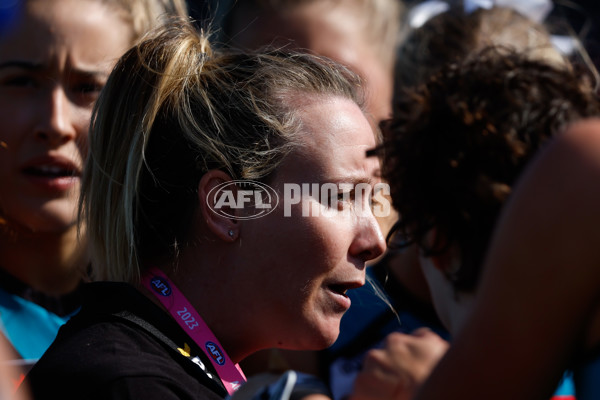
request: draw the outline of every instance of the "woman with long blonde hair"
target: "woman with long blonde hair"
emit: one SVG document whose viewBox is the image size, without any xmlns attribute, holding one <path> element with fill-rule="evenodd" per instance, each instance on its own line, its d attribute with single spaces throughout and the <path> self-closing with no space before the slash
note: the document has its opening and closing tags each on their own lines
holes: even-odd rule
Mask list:
<svg viewBox="0 0 600 400">
<path fill-rule="evenodd" d="M 346 291 L 364 284 L 366 262 L 382 254 L 385 244 L 370 205 L 379 162 L 365 157 L 366 150 L 376 145 L 376 137 L 363 110 L 359 77 L 332 61 L 305 54 L 283 53 L 220 53 L 212 50 L 206 36 L 198 33 L 187 23 L 162 29 L 126 53 L 117 64 L 98 101 L 93 120 L 89 156 L 83 175 L 81 211 L 88 230 L 95 277 L 102 281 L 88 284 L 81 312 L 68 323 L 28 377 L 35 398 L 95 398 L 221 398 L 234 392 L 246 380 L 237 363 L 256 351 L 269 348 L 322 349 L 332 344 L 338 336 L 340 319 L 351 304 Z"/>
</svg>

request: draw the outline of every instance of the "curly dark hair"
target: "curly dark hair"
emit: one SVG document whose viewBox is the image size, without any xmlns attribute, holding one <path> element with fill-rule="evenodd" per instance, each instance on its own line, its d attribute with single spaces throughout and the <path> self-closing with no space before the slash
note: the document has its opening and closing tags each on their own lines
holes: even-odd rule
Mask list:
<svg viewBox="0 0 600 400">
<path fill-rule="evenodd" d="M 573 71 L 534 60 L 503 48 L 488 48 L 461 63 L 449 64 L 426 83 L 396 96 L 392 120 L 381 123 L 385 141 L 376 152 L 383 157 L 383 176 L 390 184 L 394 207 L 402 215 L 397 225 L 398 232 L 410 239 L 403 244 L 417 242 L 427 255 L 442 254 L 451 244 L 458 244 L 462 262 L 458 269 L 446 272 L 456 290 L 471 291 L 476 286 L 485 251 L 499 213 L 520 173 L 538 150 L 570 123 L 581 118 L 600 114 L 600 105 L 591 87 Z M 434 225 L 439 234 L 435 243 L 429 247 L 423 238 Z"/>
</svg>

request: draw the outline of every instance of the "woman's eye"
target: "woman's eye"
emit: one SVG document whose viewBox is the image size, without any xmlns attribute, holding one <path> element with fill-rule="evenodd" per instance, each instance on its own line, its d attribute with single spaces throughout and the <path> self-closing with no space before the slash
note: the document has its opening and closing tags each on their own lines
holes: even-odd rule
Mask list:
<svg viewBox="0 0 600 400">
<path fill-rule="evenodd" d="M 72 91 L 80 102 L 86 102 L 93 103 L 98 97 L 104 85 L 96 82 L 84 82 L 76 85 L 72 87 Z"/>
<path fill-rule="evenodd" d="M 99 93 L 101 90 L 103 86 L 101 84 L 95 83 L 84 83 L 77 86 L 76 85 L 75 91 L 76 91 L 82 94 Z"/>
<path fill-rule="evenodd" d="M 73 80 L 70 86 L 70 91 L 72 94 L 74 101 L 80 104 L 85 105 L 90 105 L 96 101 L 99 95 L 105 84 L 103 80 L 96 79 L 92 77 L 87 78 L 73 79 Z"/>
<path fill-rule="evenodd" d="M 346 191 L 344 192 L 338 192 L 337 196 L 335 199 L 335 203 L 337 204 L 333 204 L 330 206 L 336 206 L 340 209 L 342 209 L 352 201 L 354 200 L 354 192 L 352 191 Z"/>
<path fill-rule="evenodd" d="M 17 75 L 15 76 L 10 76 L 0 80 L 0 85 L 2 86 L 16 88 L 34 88 L 39 86 L 38 81 L 33 77 L 26 75 Z"/>
</svg>

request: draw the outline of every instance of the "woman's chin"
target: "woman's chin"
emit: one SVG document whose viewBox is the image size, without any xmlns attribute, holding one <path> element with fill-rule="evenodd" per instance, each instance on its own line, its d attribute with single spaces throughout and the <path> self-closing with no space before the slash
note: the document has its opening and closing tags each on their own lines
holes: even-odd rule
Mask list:
<svg viewBox="0 0 600 400">
<path fill-rule="evenodd" d="M 16 232 L 36 234 L 55 234 L 60 235 L 72 231 L 76 226 L 76 211 L 72 210 L 70 211 L 51 209 L 43 209 L 33 210 L 26 215 L 10 217 L 5 217 L 7 227 Z"/>
<path fill-rule="evenodd" d="M 321 350 L 329 347 L 334 344 L 338 337 L 340 332 L 339 328 L 341 318 L 332 318 L 330 317 L 325 325 L 323 325 L 319 333 L 319 336 L 317 340 L 315 340 L 315 350 Z"/>
</svg>

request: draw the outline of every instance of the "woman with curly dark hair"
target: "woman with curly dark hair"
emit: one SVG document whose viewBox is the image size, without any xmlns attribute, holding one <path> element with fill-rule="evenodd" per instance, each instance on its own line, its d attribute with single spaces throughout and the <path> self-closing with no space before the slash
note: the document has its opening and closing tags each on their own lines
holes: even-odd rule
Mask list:
<svg viewBox="0 0 600 400">
<path fill-rule="evenodd" d="M 483 256 L 498 215 L 521 171 L 539 149 L 574 120 L 598 114 L 599 106 L 594 93 L 575 74 L 500 48 L 488 48 L 462 64 L 453 64 L 430 80 L 426 85 L 397 98 L 394 117 L 384 129 L 387 141 L 384 149 L 387 157 L 382 171 L 390 182 L 394 205 L 402 215 L 398 228 L 408 242 L 416 242 L 424 251 L 426 258 L 442 254 L 456 244 L 460 253 L 461 264 L 451 269 L 442 268 L 458 292 L 470 292 L 476 287 Z"/>
<path fill-rule="evenodd" d="M 448 66 L 422 86 L 397 97 L 393 119 L 384 127 L 385 143 L 378 151 L 384 156 L 383 176 L 390 183 L 393 204 L 401 216 L 392 245 L 417 244 L 421 250 L 420 262 L 430 286 L 436 308 L 442 320 L 456 338 L 437 373 L 426 383 L 419 398 L 476 398 L 550 398 L 565 368 L 574 368 L 576 374 L 583 371 L 584 361 L 600 343 L 594 316 L 600 309 L 600 305 L 574 300 L 581 288 L 570 275 L 571 264 L 556 264 L 568 261 L 569 248 L 560 247 L 556 237 L 565 233 L 552 213 L 532 215 L 546 208 L 545 203 L 551 196 L 569 197 L 561 186 L 553 186 L 552 178 L 567 183 L 578 176 L 561 174 L 562 169 L 554 166 L 555 177 L 546 178 L 545 186 L 529 177 L 519 186 L 529 194 L 526 211 L 520 208 L 520 220 L 510 219 L 510 234 L 505 227 L 486 259 L 486 253 L 499 217 L 527 165 L 545 147 L 577 120 L 600 115 L 600 103 L 585 79 L 567 68 L 562 68 L 499 48 L 489 48 L 461 63 Z M 360 387 L 375 376 L 403 375 L 389 366 L 399 359 L 392 340 L 388 340 L 388 349 L 373 352 L 366 358 L 364 371 L 356 386 L 356 398 L 374 398 Z M 531 250 L 542 248 L 538 238 L 553 236 L 554 247 L 541 254 L 530 252 L 525 240 L 531 240 Z M 388 379 L 396 398 L 402 398 L 404 381 Z M 571 285 L 568 292 L 559 286 L 561 282 Z M 546 194 L 537 197 L 532 187 Z M 585 398 L 586 392 L 579 391 L 578 398 Z M 460 376 L 469 376 L 468 385 Z M 552 225 L 552 230 L 540 227 Z M 588 314 L 583 316 L 584 304 Z"/>
</svg>

